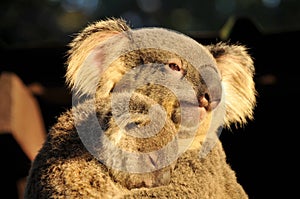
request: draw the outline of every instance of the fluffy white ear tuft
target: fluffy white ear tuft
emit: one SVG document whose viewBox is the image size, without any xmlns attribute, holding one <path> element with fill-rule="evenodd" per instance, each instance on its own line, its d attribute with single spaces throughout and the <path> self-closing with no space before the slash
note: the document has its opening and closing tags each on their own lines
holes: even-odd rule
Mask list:
<svg viewBox="0 0 300 199">
<path fill-rule="evenodd" d="M 210 45 L 206 46 L 212 54 L 216 60 L 219 69 L 221 73 L 223 87 L 225 91 L 225 101 L 226 109 L 225 124 L 229 129 L 232 123 L 237 127 L 238 125 L 242 126 L 247 123 L 247 119 L 252 120 L 254 115 L 253 111 L 256 104 L 256 100 L 257 92 L 255 88 L 254 77 L 255 70 L 254 67 L 253 60 L 247 51 L 246 47 L 242 45 L 231 45 L 221 42 L 214 45 Z"/>
<path fill-rule="evenodd" d="M 70 49 L 68 52 L 67 68 L 66 77 L 66 82 L 70 89 L 78 93 L 84 94 L 88 94 L 87 91 L 94 90 L 88 82 L 90 78 L 96 78 L 95 75 L 99 69 L 101 72 L 101 63 L 104 59 L 105 52 L 101 52 L 101 49 L 96 49 L 100 44 L 113 36 L 125 31 L 130 30 L 129 26 L 127 25 L 125 21 L 121 19 L 109 18 L 109 19 L 98 21 L 89 25 L 76 35 L 73 40 L 69 45 Z M 94 63 L 98 68 L 89 68 L 88 64 L 84 63 L 92 51 L 95 54 L 94 59 L 89 61 L 96 61 L 100 63 Z M 97 87 L 97 84 L 92 87 Z M 86 67 L 83 70 L 82 67 Z"/>
</svg>

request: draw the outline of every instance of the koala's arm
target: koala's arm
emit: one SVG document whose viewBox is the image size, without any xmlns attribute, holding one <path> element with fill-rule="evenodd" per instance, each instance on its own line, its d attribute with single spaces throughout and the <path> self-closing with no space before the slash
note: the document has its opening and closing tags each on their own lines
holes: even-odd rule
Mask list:
<svg viewBox="0 0 300 199">
<path fill-rule="evenodd" d="M 59 117 L 57 122 L 48 133 L 46 141 L 33 162 L 30 172 L 27 179 L 27 183 L 24 195 L 24 199 L 57 198 L 113 198 L 118 198 L 119 195 L 126 193 L 126 190 L 112 180 L 109 176 L 108 169 L 95 158 L 92 155 L 83 144 L 78 134 L 74 120 L 74 110 L 68 110 Z M 80 112 L 83 120 L 91 114 L 84 107 Z M 81 106 L 85 107 L 82 103 Z"/>
</svg>

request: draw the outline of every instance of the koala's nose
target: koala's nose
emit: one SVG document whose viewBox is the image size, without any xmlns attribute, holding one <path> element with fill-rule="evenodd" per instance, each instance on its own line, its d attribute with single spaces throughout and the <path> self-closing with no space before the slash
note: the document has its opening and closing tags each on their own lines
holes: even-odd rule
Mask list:
<svg viewBox="0 0 300 199">
<path fill-rule="evenodd" d="M 218 96 L 214 96 L 210 94 L 207 92 L 202 95 L 200 95 L 198 99 L 199 107 L 203 107 L 204 108 L 208 111 L 210 111 L 217 107 L 220 102 L 220 97 Z"/>
<path fill-rule="evenodd" d="M 208 109 L 209 105 L 209 97 L 208 93 L 204 93 L 206 94 L 200 96 L 198 102 L 199 100 L 198 104 L 199 102 L 199 107 L 205 107 L 203 108 Z"/>
</svg>

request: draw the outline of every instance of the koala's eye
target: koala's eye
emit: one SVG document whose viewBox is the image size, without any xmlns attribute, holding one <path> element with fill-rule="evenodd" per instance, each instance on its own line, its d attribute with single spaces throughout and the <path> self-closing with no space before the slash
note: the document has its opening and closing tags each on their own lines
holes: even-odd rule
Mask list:
<svg viewBox="0 0 300 199">
<path fill-rule="evenodd" d="M 167 66 L 173 71 L 180 72 L 183 76 L 185 73 L 182 67 L 182 61 L 180 59 L 176 58 L 171 58 L 173 59 L 168 60 Z"/>
<path fill-rule="evenodd" d="M 172 70 L 179 71 L 181 70 L 179 66 L 175 63 L 169 63 L 169 66 Z"/>
</svg>

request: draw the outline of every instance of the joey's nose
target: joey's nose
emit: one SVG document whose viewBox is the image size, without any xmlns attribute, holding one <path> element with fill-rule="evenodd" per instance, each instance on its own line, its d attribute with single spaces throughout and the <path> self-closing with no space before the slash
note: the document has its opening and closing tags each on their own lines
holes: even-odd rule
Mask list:
<svg viewBox="0 0 300 199">
<path fill-rule="evenodd" d="M 202 95 L 198 98 L 199 107 L 203 107 L 204 108 L 208 111 L 210 111 L 217 107 L 218 103 L 219 105 L 220 100 L 219 98 L 215 98 L 208 93 L 206 93 Z"/>
</svg>

